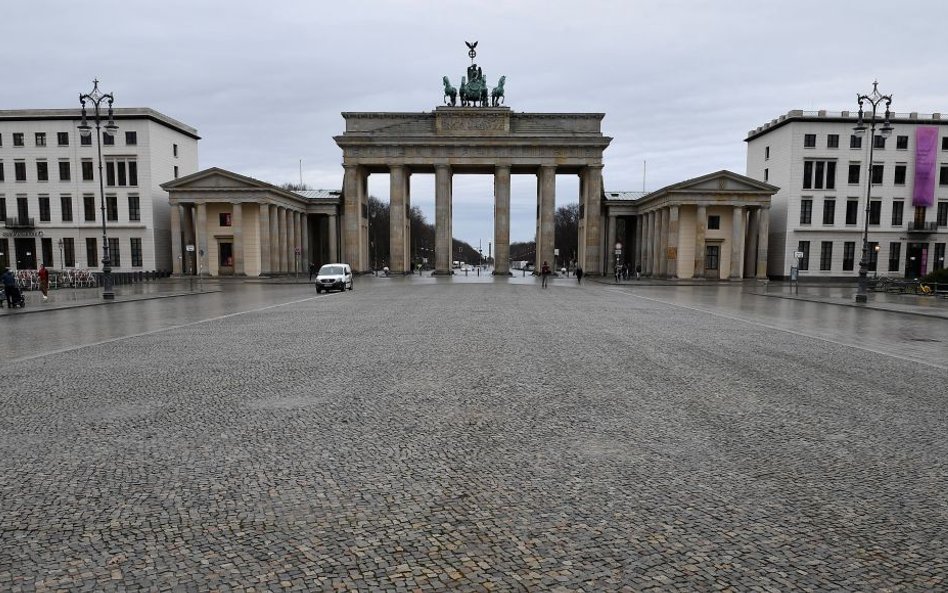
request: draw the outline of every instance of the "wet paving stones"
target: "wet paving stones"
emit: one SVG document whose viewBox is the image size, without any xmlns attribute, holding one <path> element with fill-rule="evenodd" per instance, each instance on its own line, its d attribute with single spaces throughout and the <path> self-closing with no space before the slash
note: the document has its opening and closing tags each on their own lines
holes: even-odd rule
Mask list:
<svg viewBox="0 0 948 593">
<path fill-rule="evenodd" d="M 363 283 L 356 290 L 0 366 L 4 380 L 0 426 L 0 591 L 406 591 L 939 591 L 948 587 L 946 401 L 940 369 L 596 287 L 540 289 L 529 285 L 435 283 L 418 287 Z"/>
</svg>

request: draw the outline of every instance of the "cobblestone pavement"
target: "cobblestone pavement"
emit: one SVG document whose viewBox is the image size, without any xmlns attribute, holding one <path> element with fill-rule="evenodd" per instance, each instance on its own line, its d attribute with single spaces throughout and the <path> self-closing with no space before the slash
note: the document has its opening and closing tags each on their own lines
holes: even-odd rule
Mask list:
<svg viewBox="0 0 948 593">
<path fill-rule="evenodd" d="M 948 572 L 948 415 L 944 368 L 837 343 L 668 303 L 613 288 L 556 283 L 546 291 L 530 283 L 358 282 L 352 293 L 315 296 L 308 286 L 279 289 L 288 304 L 205 320 L 190 316 L 174 324 L 155 322 L 155 331 L 0 364 L 0 591 L 944 591 Z M 145 312 L 168 306 L 169 299 L 122 305 Z"/>
</svg>

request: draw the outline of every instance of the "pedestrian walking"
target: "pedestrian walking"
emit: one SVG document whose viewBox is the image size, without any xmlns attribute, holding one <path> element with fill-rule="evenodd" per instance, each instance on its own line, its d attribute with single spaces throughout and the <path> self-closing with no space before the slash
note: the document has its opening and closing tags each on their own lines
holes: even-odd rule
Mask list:
<svg viewBox="0 0 948 593">
<path fill-rule="evenodd" d="M 548 279 L 551 272 L 550 266 L 549 266 L 547 261 L 544 261 L 542 265 L 541 270 L 542 288 L 548 288 Z"/>
<path fill-rule="evenodd" d="M 48 300 L 49 278 L 49 272 L 45 265 L 41 263 L 38 272 L 39 285 L 42 295 L 42 299 L 44 302 Z"/>
<path fill-rule="evenodd" d="M 641 274 L 642 270 L 641 265 L 636 265 L 635 270 L 636 279 L 638 280 L 641 278 Z"/>
<path fill-rule="evenodd" d="M 576 277 L 578 281 L 578 284 L 581 284 L 584 273 L 582 268 L 580 267 L 576 267 L 575 272 Z"/>
<path fill-rule="evenodd" d="M 309 281 L 313 281 L 313 276 L 316 274 L 317 270 L 316 271 L 316 266 L 314 263 L 310 263 L 308 268 L 309 270 Z"/>
<path fill-rule="evenodd" d="M 22 306 L 20 293 L 15 276 L 8 268 L 4 268 L 0 279 L 2 283 L 6 297 L 7 304 L 10 309 L 14 308 L 18 305 Z"/>
</svg>

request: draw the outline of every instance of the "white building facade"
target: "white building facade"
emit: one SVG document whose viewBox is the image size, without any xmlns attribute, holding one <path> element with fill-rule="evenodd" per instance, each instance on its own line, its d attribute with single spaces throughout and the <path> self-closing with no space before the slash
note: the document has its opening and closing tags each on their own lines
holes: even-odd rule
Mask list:
<svg viewBox="0 0 948 593">
<path fill-rule="evenodd" d="M 857 113 L 791 111 L 747 133 L 747 176 L 781 188 L 772 198 L 767 272 L 771 278 L 786 278 L 797 263 L 796 252 L 804 255 L 799 261 L 800 277 L 846 278 L 858 276 L 867 211 L 866 202 L 869 175 L 872 179 L 868 213 L 869 274 L 916 278 L 944 266 L 948 239 L 948 119 L 938 114 L 894 114 L 889 121 L 894 129 L 888 138 L 880 137 L 881 117 L 877 120 L 876 137 L 854 135 Z M 872 160 L 869 164 L 870 142 L 874 142 Z"/>
<path fill-rule="evenodd" d="M 82 139 L 77 128 L 82 118 L 80 109 L 59 110 L 0 110 L 0 265 L 16 269 L 35 269 L 42 263 L 51 268 L 100 270 L 103 252 L 102 211 L 97 144 L 93 120 L 93 135 Z M 159 185 L 198 170 L 197 130 L 149 108 L 115 108 L 114 117 L 119 129 L 113 138 L 103 133 L 102 172 L 104 182 L 106 231 L 111 247 L 112 269 L 117 272 L 172 271 L 169 196 Z"/>
</svg>

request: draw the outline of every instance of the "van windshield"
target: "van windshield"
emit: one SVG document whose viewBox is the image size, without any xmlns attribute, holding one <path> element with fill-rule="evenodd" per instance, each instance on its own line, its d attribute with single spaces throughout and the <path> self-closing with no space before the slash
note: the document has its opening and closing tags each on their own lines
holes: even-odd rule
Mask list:
<svg viewBox="0 0 948 593">
<path fill-rule="evenodd" d="M 344 275 L 344 268 L 341 266 L 335 266 L 327 265 L 321 267 L 318 273 L 320 275 Z"/>
</svg>

